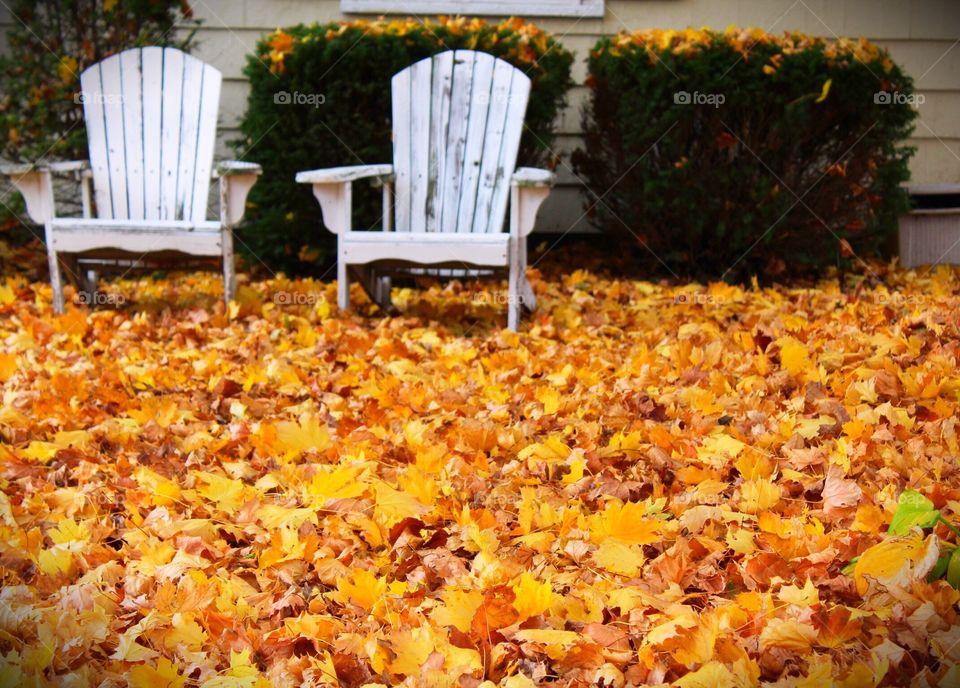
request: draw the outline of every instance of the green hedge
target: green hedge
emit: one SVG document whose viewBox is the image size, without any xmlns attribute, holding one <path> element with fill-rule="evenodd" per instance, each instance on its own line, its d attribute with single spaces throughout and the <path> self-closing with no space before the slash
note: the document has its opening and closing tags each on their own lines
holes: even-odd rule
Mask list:
<svg viewBox="0 0 960 688">
<path fill-rule="evenodd" d="M 252 84 L 247 109 L 241 123 L 243 138 L 233 143 L 240 156 L 261 163 L 265 172 L 251 193 L 247 224 L 239 231 L 242 247 L 273 270 L 307 273 L 327 256 L 333 237 L 322 227 L 319 207 L 308 188 L 293 182 L 294 171 L 345 165 L 390 162 L 392 158 L 390 134 L 390 80 L 393 74 L 421 59 L 446 49 L 469 48 L 488 52 L 523 69 L 533 81 L 520 157 L 522 164 L 544 164 L 551 156 L 553 125 L 571 82 L 572 54 L 534 25 L 515 19 L 492 25 L 478 19 L 441 19 L 437 22 L 401 21 L 362 21 L 291 27 L 264 37 L 244 69 Z M 360 183 L 355 186 L 355 220 L 359 226 L 372 227 L 380 223 L 379 193 Z"/>
<path fill-rule="evenodd" d="M 913 150 L 904 146 L 914 118 L 912 82 L 882 49 L 864 40 L 830 42 L 793 33 L 775 37 L 758 30 L 645 31 L 600 39 L 589 59 L 590 102 L 585 113 L 585 146 L 574 154 L 574 167 L 588 187 L 587 207 L 594 222 L 612 241 L 634 253 L 636 266 L 645 273 L 731 279 L 815 273 L 832 264 L 884 250 L 908 201 L 899 184 L 909 177 L 908 160 Z"/>
</svg>

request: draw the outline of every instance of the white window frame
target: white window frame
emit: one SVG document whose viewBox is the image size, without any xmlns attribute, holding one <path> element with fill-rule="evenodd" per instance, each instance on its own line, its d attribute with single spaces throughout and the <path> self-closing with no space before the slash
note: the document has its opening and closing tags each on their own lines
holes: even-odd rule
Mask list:
<svg viewBox="0 0 960 688">
<path fill-rule="evenodd" d="M 604 0 L 531 0 L 527 2 L 507 2 L 496 0 L 341 0 L 340 4 L 342 12 L 360 13 L 403 14 L 407 15 L 430 14 L 515 16 L 544 17 L 595 17 L 602 18 L 604 13 Z"/>
</svg>

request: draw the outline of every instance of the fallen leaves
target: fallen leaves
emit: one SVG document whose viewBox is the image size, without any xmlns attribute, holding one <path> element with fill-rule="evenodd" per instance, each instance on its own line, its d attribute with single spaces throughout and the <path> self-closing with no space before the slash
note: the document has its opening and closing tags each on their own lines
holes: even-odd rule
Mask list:
<svg viewBox="0 0 960 688">
<path fill-rule="evenodd" d="M 551 680 L 561 685 L 802 686 L 952 685 L 960 674 L 959 549 L 949 525 L 960 517 L 957 429 L 960 275 L 944 268 L 922 275 L 880 268 L 888 286 L 749 289 L 728 285 L 670 287 L 600 278 L 581 270 L 557 280 L 534 279 L 541 307 L 518 336 L 490 326 L 501 314 L 468 283 L 393 292 L 405 315 L 388 319 L 336 313 L 331 285 L 282 280 L 246 285 L 232 312 L 222 310 L 214 278 L 196 276 L 119 285 L 145 300 L 146 313 L 75 310 L 52 316 L 47 286 L 9 280 L 0 292 L 6 314 L 0 335 L 0 677 L 10 685 L 86 684 L 218 688 L 299 685 L 531 686 Z M 317 297 L 285 308 L 273 302 L 270 289 L 294 289 Z"/>
</svg>

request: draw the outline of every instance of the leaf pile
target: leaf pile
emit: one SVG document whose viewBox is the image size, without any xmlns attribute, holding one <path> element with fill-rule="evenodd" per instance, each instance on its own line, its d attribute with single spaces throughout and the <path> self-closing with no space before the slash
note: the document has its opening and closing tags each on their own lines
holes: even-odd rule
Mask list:
<svg viewBox="0 0 960 688">
<path fill-rule="evenodd" d="M 49 286 L 10 279 L 0 290 L 0 486 L 0 685 L 202 686 L 206 688 L 343 685 L 674 685 L 680 688 L 751 686 L 954 686 L 960 684 L 960 594 L 933 569 L 958 542 L 946 523 L 960 517 L 957 431 L 960 274 L 943 268 L 927 275 L 882 268 L 885 283 L 862 280 L 842 291 L 835 280 L 805 289 L 653 284 L 603 279 L 585 271 L 533 282 L 542 306 L 519 335 L 498 329 L 498 295 L 470 283 L 394 292 L 403 315 L 392 318 L 337 313 L 331 284 L 279 279 L 244 286 L 229 312 L 216 304 L 218 285 L 208 276 L 120 284 L 137 309 L 51 312 Z M 899 497 L 917 495 L 889 533 Z"/>
</svg>

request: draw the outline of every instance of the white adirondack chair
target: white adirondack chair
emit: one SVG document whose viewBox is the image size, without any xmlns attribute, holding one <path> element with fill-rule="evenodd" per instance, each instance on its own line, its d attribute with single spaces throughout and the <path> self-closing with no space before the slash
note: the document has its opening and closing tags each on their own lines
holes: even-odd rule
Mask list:
<svg viewBox="0 0 960 688">
<path fill-rule="evenodd" d="M 358 277 L 372 298 L 385 307 L 389 305 L 390 275 L 430 266 L 453 270 L 454 274 L 508 273 L 508 326 L 516 331 L 522 307 L 535 308 L 534 296 L 525 275 L 526 259 L 525 239 L 534 226 L 537 211 L 549 193 L 555 176 L 548 170 L 515 167 L 530 88 L 530 78 L 508 63 L 483 52 L 459 50 L 440 53 L 410 66 L 392 77 L 393 164 L 352 166 L 300 172 L 295 180 L 312 185 L 327 228 L 338 235 L 338 301 L 341 309 L 349 308 L 348 271 Z M 353 231 L 351 223 L 351 182 L 368 177 L 383 185 L 384 231 Z M 511 205 L 509 233 L 503 231 L 508 199 Z"/>
<path fill-rule="evenodd" d="M 246 196 L 261 170 L 257 164 L 233 161 L 212 168 L 221 82 L 220 71 L 173 48 L 147 47 L 127 50 L 91 66 L 80 75 L 90 161 L 8 166 L 1 169 L 24 196 L 29 216 L 44 226 L 56 312 L 64 311 L 62 268 L 77 285 L 91 290 L 87 268 L 111 268 L 127 270 L 148 267 L 154 259 L 182 261 L 183 255 L 222 259 L 226 302 L 234 296 L 235 282 L 232 229 L 243 216 Z M 82 176 L 83 218 L 56 217 L 52 175 L 66 171 Z M 212 175 L 220 177 L 220 218 L 207 220 L 208 194 Z M 96 213 L 93 217 L 89 184 L 92 177 Z"/>
</svg>

